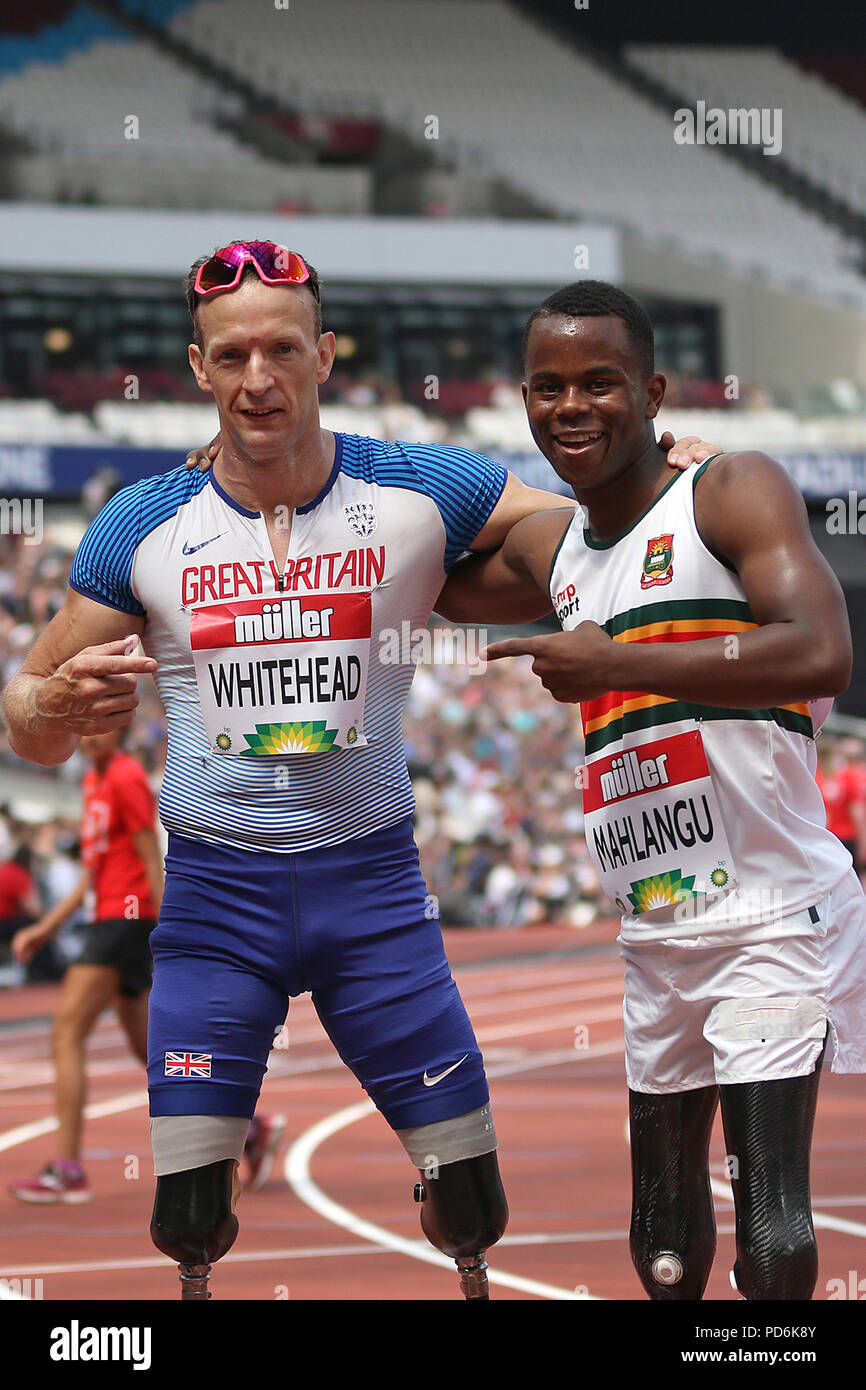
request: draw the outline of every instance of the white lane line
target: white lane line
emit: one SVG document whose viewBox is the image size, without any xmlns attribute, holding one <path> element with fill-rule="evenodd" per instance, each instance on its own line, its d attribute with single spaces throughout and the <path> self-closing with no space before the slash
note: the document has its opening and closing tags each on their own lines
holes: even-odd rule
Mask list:
<svg viewBox="0 0 866 1390">
<path fill-rule="evenodd" d="M 227 1264 L 266 1263 L 278 1260 L 300 1260 L 361 1255 L 394 1254 L 390 1247 L 365 1241 L 364 1243 L 261 1250 L 245 1252 L 231 1252 L 221 1258 L 220 1267 Z M 174 1263 L 163 1255 L 149 1257 L 81 1262 L 70 1262 L 16 1267 L 14 1274 L 0 1274 L 0 1279 L 43 1277 L 59 1274 L 174 1268 Z M 497 1245 L 515 1247 L 554 1244 L 590 1243 L 628 1240 L 628 1230 L 563 1233 L 532 1233 L 503 1237 Z M 15 1298 L 27 1298 L 12 1290 L 8 1296 Z M 446 1262 L 453 1269 L 453 1262 Z M 3 1286 L 0 1282 L 0 1297 Z"/>
<path fill-rule="evenodd" d="M 866 1206 L 866 1195 L 845 1195 L 843 1196 L 831 1196 L 817 1197 L 814 1199 L 819 1206 L 842 1207 L 857 1207 Z"/>
<path fill-rule="evenodd" d="M 386 1248 L 365 1243 L 361 1244 L 282 1249 L 229 1253 L 220 1259 L 219 1264 L 267 1262 L 277 1260 L 323 1258 L 333 1256 L 385 1254 L 393 1253 Z M 74 1262 L 16 1268 L 15 1277 L 42 1277 L 55 1274 L 100 1272 L 160 1268 L 167 1271 L 176 1268 L 176 1264 L 164 1255 L 134 1259 L 121 1259 L 104 1261 Z"/>
<path fill-rule="evenodd" d="M 854 1222 L 841 1218 L 836 1217 L 824 1212 L 813 1210 L 813 1224 L 816 1229 L 829 1229 L 856 1236 L 866 1239 L 866 1224 Z M 733 1190 L 729 1184 L 711 1177 L 711 1189 L 715 1195 L 733 1204 Z"/>
<path fill-rule="evenodd" d="M 539 972 L 524 976 L 519 974 L 511 975 L 504 981 L 491 981 L 486 978 L 475 980 L 470 976 L 454 971 L 462 995 L 466 1000 L 528 989 L 550 987 L 571 982 L 577 985 L 584 983 L 608 982 L 612 986 L 622 984 L 624 976 L 621 963 L 616 970 L 609 965 L 602 970 L 591 971 L 577 964 L 568 970 L 563 969 L 551 970 L 543 974 Z"/>
<path fill-rule="evenodd" d="M 576 985 L 549 991 L 528 991 L 519 998 L 504 1004 L 499 999 L 488 999 L 481 1001 L 463 998 L 472 1021 L 483 1015 L 499 1013 L 506 1018 L 515 1012 L 547 1007 L 572 1001 L 579 1004 L 588 999 L 607 997 L 618 1002 L 621 1010 L 623 992 L 622 983 L 598 982 L 582 987 Z"/>
<path fill-rule="evenodd" d="M 332 1135 L 375 1112 L 375 1107 L 371 1101 L 363 1101 L 334 1113 L 309 1128 L 289 1149 L 284 1164 L 286 1180 L 303 1202 L 330 1221 L 377 1244 L 384 1245 L 408 1256 L 454 1271 L 454 1262 L 433 1248 L 424 1240 L 409 1240 L 363 1219 L 326 1195 L 310 1176 L 310 1161 L 317 1148 Z M 488 1070 L 488 1075 L 497 1077 L 557 1065 L 573 1063 L 595 1055 L 604 1055 L 624 1050 L 622 1037 L 579 1051 L 573 1049 L 554 1051 L 504 1063 Z M 595 1295 L 583 1294 L 489 1269 L 488 1277 L 491 1282 L 559 1301 L 599 1301 Z"/>
<path fill-rule="evenodd" d="M 583 1049 L 560 1049 L 539 1053 L 534 1053 L 524 1059 L 507 1062 L 486 1069 L 488 1076 L 494 1078 L 525 1071 L 536 1070 L 552 1065 L 558 1065 L 574 1061 L 581 1062 L 585 1059 L 624 1051 L 624 1042 L 621 1035 L 602 1043 L 596 1044 Z"/>
<path fill-rule="evenodd" d="M 55 1081 L 55 1067 L 52 1063 L 28 1063 L 16 1069 L 18 1074 L 17 1079 L 0 1081 L 0 1092 L 4 1092 L 51 1084 Z M 134 1074 L 143 1072 L 145 1067 L 130 1056 L 128 1062 L 107 1061 L 87 1063 L 87 1073 L 90 1078 L 108 1075 L 115 1076 L 127 1072 Z"/>
<path fill-rule="evenodd" d="M 621 1021 L 623 1009 L 619 1006 L 613 1009 L 573 1011 L 544 1019 L 517 1019 L 505 1025 L 490 1025 L 474 1030 L 479 1043 L 497 1039 L 533 1033 L 540 1033 L 564 1029 L 574 1034 L 575 1027 L 598 1022 Z M 584 1056 L 591 1049 L 583 1049 Z"/>
<path fill-rule="evenodd" d="M 128 1092 L 105 1101 L 87 1105 L 84 1110 L 84 1117 L 90 1119 L 99 1118 L 146 1105 L 148 1101 L 147 1092 L 139 1089 L 133 1092 Z M 58 1120 L 55 1115 L 42 1120 L 31 1122 L 0 1134 L 0 1152 L 10 1149 L 58 1128 Z"/>
<path fill-rule="evenodd" d="M 325 1140 L 349 1125 L 376 1112 L 373 1102 L 363 1101 L 334 1113 L 311 1127 L 292 1145 L 286 1157 L 284 1172 L 289 1185 L 304 1202 L 332 1222 L 370 1241 L 421 1261 L 454 1271 L 454 1262 L 422 1240 L 405 1238 L 361 1218 L 347 1208 L 333 1201 L 314 1183 L 310 1175 L 309 1166 L 312 1155 Z M 578 1300 L 579 1296 L 570 1290 L 490 1269 L 487 1274 L 490 1282 L 553 1300 Z"/>
</svg>

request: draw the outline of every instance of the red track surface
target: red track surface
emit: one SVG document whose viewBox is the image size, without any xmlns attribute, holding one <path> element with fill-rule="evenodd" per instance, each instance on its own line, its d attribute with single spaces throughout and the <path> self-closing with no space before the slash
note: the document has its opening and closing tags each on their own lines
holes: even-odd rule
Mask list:
<svg viewBox="0 0 866 1390">
<path fill-rule="evenodd" d="M 511 1219 L 507 1235 L 490 1255 L 491 1271 L 548 1286 L 492 1287 L 495 1300 L 569 1296 L 577 1288 L 603 1300 L 644 1298 L 630 1264 L 627 1241 L 630 1189 L 620 1011 L 621 973 L 611 923 L 584 931 L 549 929 L 447 933 L 449 955 L 487 1060 Z M 26 1206 L 9 1197 L 6 1184 L 38 1170 L 53 1154 L 51 1133 L 17 1136 L 9 1132 L 52 1117 L 50 1018 L 57 990 L 46 986 L 0 993 L 0 1276 L 41 1279 L 44 1300 L 177 1300 L 176 1268 L 152 1248 L 148 1232 L 153 1186 L 142 1072 L 128 1055 L 112 1017 L 107 1014 L 90 1040 L 88 1105 L 128 1105 L 86 1123 L 85 1157 L 94 1199 L 84 1206 Z M 339 1061 L 305 997 L 292 1003 L 289 1050 L 274 1050 L 261 1108 L 285 1114 L 289 1124 L 267 1187 L 239 1201 L 240 1235 L 231 1253 L 214 1268 L 214 1298 L 248 1300 L 296 1299 L 453 1300 L 458 1297 L 456 1273 L 387 1247 L 384 1235 L 347 1229 L 309 1205 L 285 1180 L 285 1153 L 316 1124 L 365 1099 L 357 1084 Z M 813 1188 L 821 1264 L 816 1299 L 827 1298 L 827 1282 L 864 1268 L 866 1193 L 862 1135 L 866 1077 L 823 1078 L 813 1153 Z M 373 1113 L 337 1129 L 311 1153 L 310 1172 L 318 1191 L 359 1219 L 426 1249 L 411 1194 L 416 1174 L 380 1116 Z M 707 1297 L 732 1300 L 727 1274 L 733 1262 L 732 1205 L 725 1198 L 724 1144 L 719 1126 L 711 1149 L 720 1242 Z"/>
</svg>

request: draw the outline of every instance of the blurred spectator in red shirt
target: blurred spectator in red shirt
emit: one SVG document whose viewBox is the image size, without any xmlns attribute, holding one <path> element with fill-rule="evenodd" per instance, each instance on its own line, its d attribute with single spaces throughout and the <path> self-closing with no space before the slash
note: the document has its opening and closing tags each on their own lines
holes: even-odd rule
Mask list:
<svg viewBox="0 0 866 1390">
<path fill-rule="evenodd" d="M 828 828 L 846 845 L 859 870 L 866 866 L 866 764 L 859 744 L 853 740 L 838 742 L 821 738 L 818 744 L 818 765 L 816 779 L 825 804 Z"/>
<path fill-rule="evenodd" d="M 9 941 L 19 927 L 39 916 L 40 906 L 38 890 L 32 874 L 32 852 L 28 846 L 20 845 L 6 862 L 0 864 L 0 940 Z"/>
</svg>

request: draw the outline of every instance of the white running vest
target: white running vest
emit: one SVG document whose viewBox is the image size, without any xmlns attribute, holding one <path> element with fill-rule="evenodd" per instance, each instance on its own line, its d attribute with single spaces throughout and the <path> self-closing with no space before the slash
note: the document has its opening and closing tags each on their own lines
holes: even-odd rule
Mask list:
<svg viewBox="0 0 866 1390">
<path fill-rule="evenodd" d="M 742 710 L 700 705 L 638 691 L 613 691 L 581 705 L 587 760 L 581 772 L 587 844 L 606 891 L 621 911 L 623 941 L 662 939 L 760 923 L 764 937 L 787 915 L 813 907 L 851 867 L 850 854 L 826 828 L 824 805 L 815 781 L 815 732 L 830 702 L 802 703 L 772 709 Z M 694 487 L 707 463 L 676 474 L 651 507 L 621 536 L 609 542 L 593 541 L 585 528 L 585 512 L 579 507 L 554 556 L 550 578 L 551 600 L 564 630 L 589 619 L 619 642 L 673 642 L 727 636 L 725 654 L 736 660 L 737 634 L 757 627 L 736 574 L 716 559 L 702 543 L 694 516 Z"/>
<path fill-rule="evenodd" d="M 319 496 L 293 512 L 289 550 L 282 575 L 277 570 L 264 516 L 234 501 L 213 476 L 179 468 L 124 489 L 111 499 L 91 524 L 75 555 L 69 585 L 92 600 L 146 618 L 143 648 L 160 663 L 154 679 L 166 710 L 168 749 L 159 810 L 165 829 L 181 836 L 253 850 L 296 852 L 368 835 L 411 814 L 414 806 L 405 755 L 401 715 L 414 673 L 412 634 L 424 630 L 448 571 L 486 523 L 506 484 L 506 471 L 500 464 L 464 449 L 388 442 L 337 433 L 333 470 Z"/>
</svg>

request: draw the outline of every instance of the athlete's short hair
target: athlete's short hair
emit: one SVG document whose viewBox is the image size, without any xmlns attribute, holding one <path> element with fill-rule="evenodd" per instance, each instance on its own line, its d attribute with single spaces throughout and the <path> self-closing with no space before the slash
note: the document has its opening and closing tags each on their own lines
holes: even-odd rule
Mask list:
<svg viewBox="0 0 866 1390">
<path fill-rule="evenodd" d="M 538 318 L 555 316 L 578 317 L 619 317 L 625 324 L 631 344 L 639 358 L 645 375 L 650 377 L 654 370 L 654 333 L 651 321 L 642 306 L 632 297 L 612 284 L 596 280 L 582 280 L 568 285 L 554 292 L 534 310 L 525 327 L 523 339 L 523 355 L 525 360 L 532 325 Z"/>
<path fill-rule="evenodd" d="M 201 257 L 192 264 L 184 282 L 185 297 L 193 326 L 194 341 L 201 350 L 203 346 L 203 341 L 197 317 L 197 308 L 203 297 L 194 290 L 198 269 L 213 257 L 217 247 L 215 251 Z M 309 290 L 313 302 L 314 318 L 314 330 L 318 338 L 322 331 L 321 288 L 321 280 L 318 272 L 305 256 L 301 256 L 309 272 L 309 279 L 295 288 Z M 249 259 L 243 265 L 239 285 L 250 276 L 259 276 L 255 267 Z M 239 242 L 250 238 L 237 238 Z M 228 241 L 225 245 L 233 244 Z"/>
</svg>

